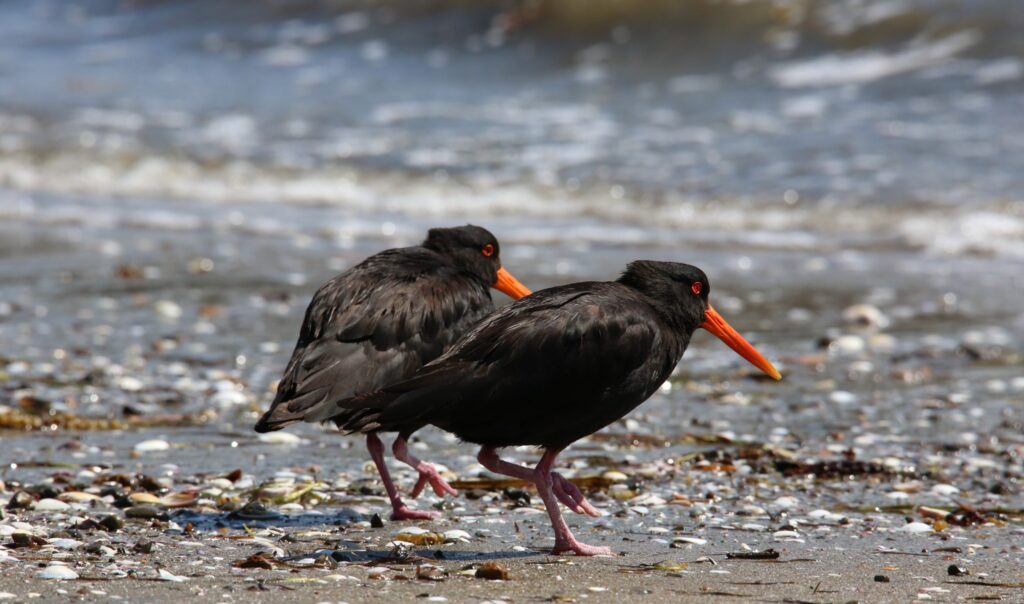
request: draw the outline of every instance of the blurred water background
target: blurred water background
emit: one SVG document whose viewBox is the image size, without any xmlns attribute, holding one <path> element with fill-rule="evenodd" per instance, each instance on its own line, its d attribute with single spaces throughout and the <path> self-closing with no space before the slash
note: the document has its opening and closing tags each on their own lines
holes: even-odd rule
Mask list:
<svg viewBox="0 0 1024 604">
<path fill-rule="evenodd" d="M 519 2 L 318 0 L 214 1 L 43 0 L 0 4 L 0 185 L 29 195 L 4 194 L 2 215 L 85 220 L 111 219 L 95 209 L 41 208 L 34 192 L 214 202 L 266 201 L 279 205 L 314 204 L 442 218 L 513 216 L 563 240 L 567 231 L 544 229 L 549 218 L 593 219 L 601 225 L 568 235 L 586 241 L 676 240 L 682 228 L 689 237 L 778 249 L 891 246 L 947 252 L 1024 256 L 1024 136 L 1024 8 L 1001 0 L 689 0 L 524 0 Z M 355 237 L 380 225 L 335 225 Z"/>
</svg>

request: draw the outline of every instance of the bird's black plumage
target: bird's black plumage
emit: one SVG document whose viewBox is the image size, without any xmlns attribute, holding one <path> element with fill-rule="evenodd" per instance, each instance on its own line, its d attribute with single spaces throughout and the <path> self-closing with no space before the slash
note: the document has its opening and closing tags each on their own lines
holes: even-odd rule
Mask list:
<svg viewBox="0 0 1024 604">
<path fill-rule="evenodd" d="M 324 284 L 315 294 L 306 312 L 299 338 L 271 406 L 254 428 L 259 432 L 273 431 L 298 421 L 344 421 L 347 415 L 336 405 L 353 396 L 378 390 L 413 373 L 416 369 L 442 354 L 450 345 L 495 308 L 488 289 L 495 282 L 500 263 L 497 240 L 487 229 L 469 225 L 450 229 L 432 229 L 421 246 L 387 250 L 374 255 Z M 485 246 L 491 246 L 491 255 L 480 253 Z"/>
<path fill-rule="evenodd" d="M 405 432 L 429 423 L 449 431 L 466 441 L 493 446 L 534 445 L 558 449 L 619 419 L 649 397 L 671 373 L 689 343 L 690 335 L 702 322 L 707 301 L 707 279 L 700 270 L 683 264 L 634 262 L 619 281 L 576 283 L 542 290 L 495 313 L 470 332 L 447 353 L 405 381 L 390 386 L 374 396 L 347 401 L 342 405 L 363 407 L 349 416 L 343 427 L 350 430 L 381 429 Z M 705 284 L 700 295 L 694 295 L 690 289 L 694 280 Z"/>
</svg>

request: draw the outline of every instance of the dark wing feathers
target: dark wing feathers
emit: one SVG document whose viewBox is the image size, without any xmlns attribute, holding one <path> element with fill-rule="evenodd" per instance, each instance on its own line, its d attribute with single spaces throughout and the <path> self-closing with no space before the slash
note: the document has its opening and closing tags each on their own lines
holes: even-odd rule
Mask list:
<svg viewBox="0 0 1024 604">
<path fill-rule="evenodd" d="M 346 406 L 359 407 L 343 427 L 349 430 L 412 430 L 429 423 L 453 432 L 465 440 L 490 444 L 551 444 L 556 432 L 574 432 L 562 423 L 548 421 L 556 404 L 558 419 L 581 422 L 580 431 L 599 419 L 591 412 L 601 399 L 626 386 L 644 392 L 637 404 L 659 385 L 678 359 L 666 358 L 656 371 L 645 370 L 653 348 L 663 348 L 656 313 L 622 286 L 609 283 L 583 283 L 544 290 L 504 308 L 482 322 L 442 357 L 420 369 L 412 378 L 389 386 L 380 393 L 344 402 Z M 551 427 L 551 435 L 545 433 L 545 424 Z"/>
<path fill-rule="evenodd" d="M 407 249 L 382 252 L 331 280 L 317 291 L 307 310 L 296 347 L 279 384 L 275 400 L 256 426 L 258 432 L 275 430 L 297 421 L 325 421 L 342 411 L 333 404 L 359 394 L 372 392 L 409 375 L 425 363 L 437 357 L 463 333 L 494 308 L 487 288 L 440 262 L 428 250 Z"/>
</svg>

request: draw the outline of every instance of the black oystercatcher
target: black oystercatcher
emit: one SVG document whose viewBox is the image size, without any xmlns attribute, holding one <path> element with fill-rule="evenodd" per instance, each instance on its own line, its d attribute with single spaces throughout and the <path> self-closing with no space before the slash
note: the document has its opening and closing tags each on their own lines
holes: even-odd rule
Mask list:
<svg viewBox="0 0 1024 604">
<path fill-rule="evenodd" d="M 421 246 L 382 251 L 337 276 L 319 288 L 308 307 L 295 348 L 271 406 L 254 427 L 257 432 L 275 431 L 297 421 L 318 422 L 332 420 L 341 425 L 348 419 L 337 407 L 356 395 L 371 393 L 410 375 L 426 363 L 438 357 L 474 325 L 494 310 L 489 286 L 517 299 L 531 293 L 501 266 L 498 240 L 487 230 L 470 224 L 463 227 L 431 229 Z M 409 509 L 402 501 L 384 463 L 382 443 L 374 430 L 367 430 L 367 446 L 384 483 L 393 508 L 392 519 L 430 519 L 435 513 Z M 415 498 L 429 482 L 437 495 L 457 494 L 440 476 L 433 466 L 414 457 L 407 449 L 407 434 L 399 435 L 393 445 L 394 456 L 419 471 L 419 479 L 411 494 Z"/>
<path fill-rule="evenodd" d="M 441 357 L 425 366 L 409 378 L 372 395 L 342 402 L 343 428 L 352 431 L 396 430 L 404 436 L 429 423 L 483 447 L 477 459 L 491 471 L 534 482 L 545 504 L 555 532 L 554 553 L 572 551 L 579 555 L 609 554 L 610 549 L 585 545 L 574 538 L 559 511 L 556 498 L 577 512 L 595 512 L 568 481 L 551 470 L 558 453 L 573 442 L 621 418 L 653 394 L 678 364 L 695 330 L 701 327 L 713 333 L 747 360 L 773 378 L 781 380 L 781 374 L 708 304 L 709 282 L 700 268 L 672 262 L 639 261 L 631 263 L 618 281 L 576 283 L 543 290 L 503 308 L 479 324 Z M 532 445 L 544 448 L 544 455 L 533 470 L 498 458 L 496 447 Z"/>
</svg>

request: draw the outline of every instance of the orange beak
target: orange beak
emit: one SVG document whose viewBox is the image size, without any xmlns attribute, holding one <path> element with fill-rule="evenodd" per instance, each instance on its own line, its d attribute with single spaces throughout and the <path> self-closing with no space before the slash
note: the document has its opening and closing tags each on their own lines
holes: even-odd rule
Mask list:
<svg viewBox="0 0 1024 604">
<path fill-rule="evenodd" d="M 705 319 L 701 326 L 719 338 L 742 357 L 769 376 L 776 380 L 781 380 L 782 376 L 776 368 L 766 359 L 744 338 L 733 328 L 709 305 L 706 310 Z"/>
<path fill-rule="evenodd" d="M 521 283 L 510 273 L 503 268 L 498 268 L 497 275 L 495 282 L 491 286 L 498 290 L 516 300 L 528 295 L 532 292 Z"/>
</svg>

